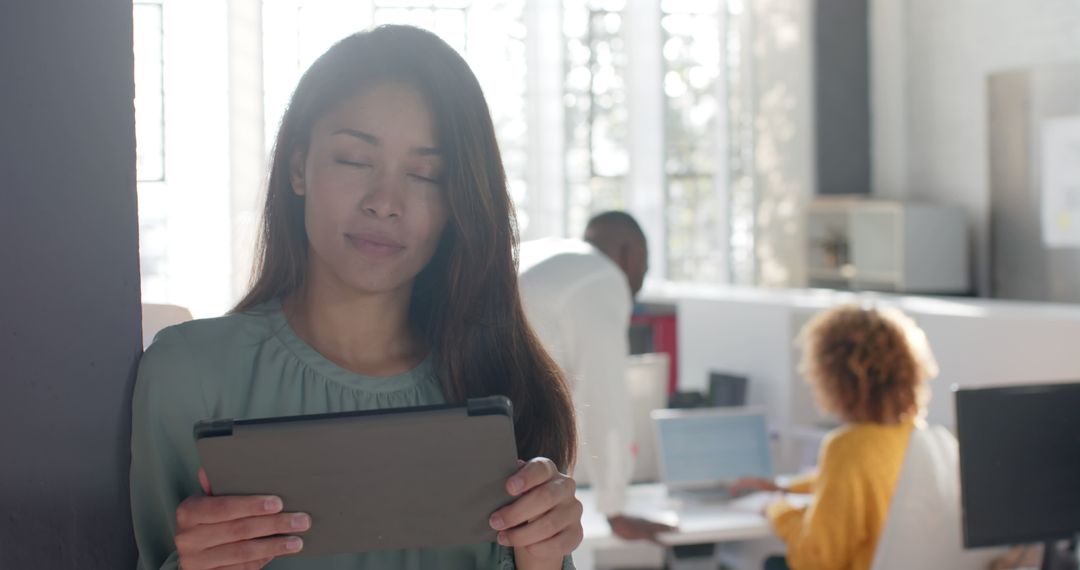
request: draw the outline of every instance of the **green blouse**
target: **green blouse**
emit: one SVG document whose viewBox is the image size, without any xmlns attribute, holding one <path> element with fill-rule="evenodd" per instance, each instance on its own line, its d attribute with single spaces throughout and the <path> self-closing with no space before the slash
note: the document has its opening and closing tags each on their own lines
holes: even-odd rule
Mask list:
<svg viewBox="0 0 1080 570">
<path fill-rule="evenodd" d="M 193 425 L 197 420 L 214 417 L 249 418 L 364 410 L 439 404 L 445 401 L 429 358 L 409 372 L 393 377 L 369 377 L 347 371 L 326 359 L 294 334 L 277 300 L 245 313 L 189 322 L 160 331 L 140 362 L 133 403 L 131 484 L 132 512 L 141 570 L 178 568 L 174 542 L 176 506 L 187 497 L 202 493 L 196 474 L 200 465 L 193 436 Z M 494 543 L 451 548 L 403 550 L 332 556 L 298 556 L 277 558 L 266 567 L 275 570 L 353 570 L 383 568 L 419 569 L 514 568 L 512 550 Z"/>
</svg>

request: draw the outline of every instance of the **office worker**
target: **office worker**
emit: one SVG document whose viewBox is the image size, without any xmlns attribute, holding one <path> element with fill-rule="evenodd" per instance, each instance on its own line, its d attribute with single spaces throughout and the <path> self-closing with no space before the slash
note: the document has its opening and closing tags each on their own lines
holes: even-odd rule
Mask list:
<svg viewBox="0 0 1080 570">
<path fill-rule="evenodd" d="M 572 390 L 580 437 L 577 471 L 586 470 L 597 497 L 598 508 L 607 518 L 614 533 L 624 539 L 654 539 L 656 534 L 671 527 L 624 515 L 623 511 L 633 467 L 633 440 L 630 402 L 625 380 L 629 351 L 628 331 L 634 297 L 640 291 L 648 266 L 647 240 L 636 219 L 623 212 L 612 211 L 598 214 L 588 222 L 583 239 L 544 239 L 522 243 L 519 269 L 521 294 L 527 317 L 543 343 L 565 374 Z"/>
<path fill-rule="evenodd" d="M 435 35 L 410 27 L 388 26 L 344 38 L 313 63 L 301 79 L 282 122 L 273 155 L 255 279 L 251 289 L 230 315 L 173 326 L 160 333 L 141 361 L 133 404 L 131 498 L 140 569 L 309 569 L 352 570 L 386 568 L 561 568 L 582 539 L 581 506 L 574 496 L 574 481 L 561 473 L 573 463 L 575 431 L 569 391 L 557 367 L 528 327 L 519 300 L 514 262 L 515 232 L 504 173 L 489 111 L 476 79 L 463 59 Z M 191 425 L 205 417 L 261 417 L 430 405 L 496 394 L 509 396 L 515 404 L 515 430 L 522 467 L 505 483 L 515 502 L 491 515 L 498 542 L 448 548 L 385 551 L 338 556 L 302 556 L 304 531 L 317 522 L 274 497 L 215 496 L 200 468 Z"/>
<path fill-rule="evenodd" d="M 829 433 L 822 445 L 817 472 L 782 488 L 768 480 L 748 479 L 735 483 L 732 491 L 755 490 L 813 493 L 810 507 L 798 508 L 782 499 L 768 506 L 766 513 L 776 533 L 787 545 L 786 560 L 772 560 L 767 568 L 869 570 L 885 523 L 891 498 L 896 487 L 912 430 L 921 425 L 930 393 L 926 382 L 937 374 L 937 366 L 923 331 L 908 317 L 896 309 L 868 308 L 853 305 L 834 308 L 816 316 L 802 330 L 797 341 L 803 351 L 800 371 L 813 390 L 819 408 L 838 417 L 846 424 Z"/>
</svg>

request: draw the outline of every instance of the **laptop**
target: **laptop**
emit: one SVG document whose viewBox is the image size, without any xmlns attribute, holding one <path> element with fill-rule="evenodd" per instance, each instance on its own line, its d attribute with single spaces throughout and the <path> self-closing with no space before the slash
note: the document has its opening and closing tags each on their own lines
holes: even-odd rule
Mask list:
<svg viewBox="0 0 1080 570">
<path fill-rule="evenodd" d="M 743 477 L 773 478 L 774 474 L 766 417 L 762 410 L 751 408 L 709 408 L 688 410 L 657 410 L 652 413 L 655 429 L 659 458 L 661 482 L 667 487 L 669 496 L 690 501 L 703 502 L 725 501 L 732 498 L 727 488 L 730 484 Z"/>
</svg>

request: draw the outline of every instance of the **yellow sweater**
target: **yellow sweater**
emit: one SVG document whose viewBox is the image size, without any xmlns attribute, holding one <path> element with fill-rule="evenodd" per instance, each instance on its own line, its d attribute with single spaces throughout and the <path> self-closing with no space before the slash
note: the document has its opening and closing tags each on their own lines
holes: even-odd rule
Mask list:
<svg viewBox="0 0 1080 570">
<path fill-rule="evenodd" d="M 782 500 L 768 506 L 767 515 L 776 533 L 787 545 L 787 561 L 792 570 L 868 570 L 871 566 L 877 542 L 886 520 L 889 506 L 900 472 L 914 422 L 906 422 L 898 425 L 856 424 L 839 428 L 828 435 L 822 446 L 817 474 L 789 486 L 791 492 L 814 494 L 809 508 L 797 508 Z"/>
</svg>

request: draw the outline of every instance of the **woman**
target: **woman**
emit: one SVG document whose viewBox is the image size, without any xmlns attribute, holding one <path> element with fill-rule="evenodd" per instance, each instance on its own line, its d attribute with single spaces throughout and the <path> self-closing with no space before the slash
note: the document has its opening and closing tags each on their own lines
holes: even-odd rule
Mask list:
<svg viewBox="0 0 1080 570">
<path fill-rule="evenodd" d="M 853 305 L 834 308 L 817 316 L 806 325 L 798 338 L 803 352 L 800 370 L 813 389 L 819 408 L 840 418 L 846 424 L 830 433 L 822 445 L 817 473 L 782 489 L 771 481 L 752 479 L 737 482 L 732 489 L 813 493 L 810 508 L 798 508 L 780 499 L 765 510 L 776 533 L 787 545 L 786 560 L 771 560 L 767 568 L 868 570 L 872 562 L 913 429 L 920 423 L 930 394 L 925 381 L 937 375 L 937 367 L 923 331 L 909 318 L 895 309 L 865 308 Z"/>
<path fill-rule="evenodd" d="M 161 332 L 140 363 L 133 410 L 132 504 L 141 568 L 228 569 L 309 569 L 521 567 L 558 569 L 581 540 L 581 505 L 574 497 L 574 481 L 561 474 L 573 462 L 574 420 L 565 383 L 525 322 L 516 287 L 514 220 L 490 115 L 478 83 L 463 59 L 434 35 L 410 27 L 388 26 L 345 38 L 317 60 L 301 79 L 284 117 L 274 151 L 255 278 L 251 290 L 230 315 L 176 326 Z M 262 417 L 436 404 L 495 394 L 507 395 L 515 404 L 515 431 L 523 466 L 506 484 L 515 502 L 490 517 L 499 542 L 453 549 L 394 551 L 331 557 L 289 557 L 303 551 L 302 533 L 313 525 L 305 513 L 288 513 L 278 497 L 212 497 L 191 437 L 192 423 L 205 417 Z"/>
</svg>

